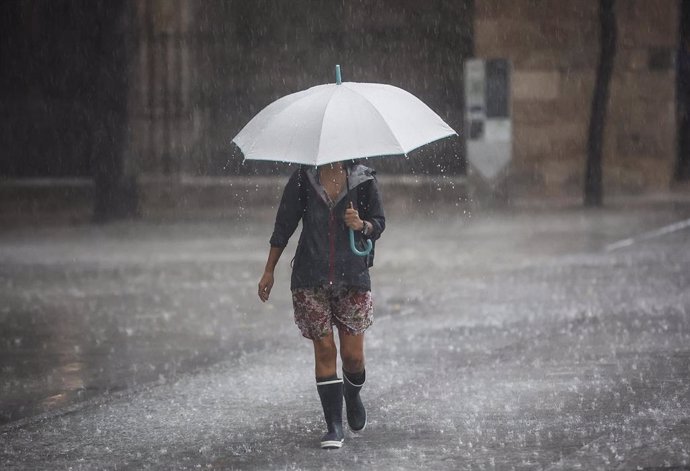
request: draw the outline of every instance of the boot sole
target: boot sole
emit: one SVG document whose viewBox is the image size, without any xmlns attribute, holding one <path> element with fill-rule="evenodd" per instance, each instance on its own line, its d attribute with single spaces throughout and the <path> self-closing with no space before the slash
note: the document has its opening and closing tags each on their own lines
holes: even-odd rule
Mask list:
<svg viewBox="0 0 690 471">
<path fill-rule="evenodd" d="M 341 448 L 343 444 L 343 440 L 329 440 L 327 441 L 322 441 L 321 444 L 321 448 L 324 449 L 337 449 Z"/>
<path fill-rule="evenodd" d="M 357 429 L 357 430 L 351 427 L 348 422 L 348 427 L 350 430 L 352 432 L 356 434 L 360 433 L 364 431 L 367 425 L 367 420 L 365 417 L 365 422 L 361 429 Z"/>
</svg>

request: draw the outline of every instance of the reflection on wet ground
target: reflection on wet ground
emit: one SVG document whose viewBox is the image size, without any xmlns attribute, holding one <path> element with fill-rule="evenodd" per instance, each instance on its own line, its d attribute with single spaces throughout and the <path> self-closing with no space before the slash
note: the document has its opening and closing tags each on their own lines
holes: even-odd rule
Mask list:
<svg viewBox="0 0 690 471">
<path fill-rule="evenodd" d="M 124 390 L 152 382 L 162 383 L 179 374 L 236 355 L 238 345 L 245 345 L 246 310 L 238 309 L 238 299 L 247 298 L 251 267 L 259 255 L 238 251 L 238 231 L 227 225 L 207 226 L 203 229 L 190 225 L 160 226 L 134 223 L 106 228 L 78 227 L 29 234 L 20 232 L 4 235 L 0 243 L 0 297 L 3 301 L 0 313 L 0 370 L 2 374 L 0 410 L 0 424 L 48 411 L 101 394 Z M 251 338 L 258 345 L 262 344 L 258 338 Z"/>
<path fill-rule="evenodd" d="M 102 228 L 89 226 L 5 233 L 0 240 L 0 297 L 3 301 L 0 319 L 2 325 L 0 367 L 3 373 L 0 423 L 48 411 L 97 395 L 126 389 L 150 382 L 164 382 L 182 372 L 218 361 L 265 338 L 267 334 L 244 328 L 253 325 L 247 314 L 253 311 L 254 283 L 265 256 L 265 235 L 271 231 L 269 212 L 256 220 L 245 220 L 240 224 L 226 223 L 172 224 L 124 223 Z M 480 275 L 479 284 L 493 270 L 526 265 L 555 254 L 597 252 L 607 244 L 687 215 L 685 208 L 639 211 L 586 211 L 496 213 L 490 216 L 470 213 L 419 216 L 407 222 L 408 213 L 389 216 L 389 229 L 377 255 L 376 277 L 413 280 L 428 268 L 450 277 L 455 270 Z M 423 277 L 405 296 L 388 300 L 390 312 L 416 309 L 434 287 L 423 287 L 430 279 Z"/>
<path fill-rule="evenodd" d="M 349 454 L 332 463 L 311 446 L 322 425 L 313 404 L 311 351 L 293 326 L 288 289 L 290 255 L 281 260 L 272 302 L 258 303 L 255 287 L 264 264 L 272 222 L 270 211 L 242 221 L 182 223 L 123 223 L 99 228 L 83 226 L 32 230 L 17 229 L 0 233 L 0 418 L 9 444 L 3 457 L 5 463 L 39 464 L 47 455 L 30 450 L 38 442 L 62 465 L 81 464 L 137 467 L 196 464 L 224 467 L 294 468 L 334 464 L 457 469 L 459 461 L 482 467 L 608 468 L 616 464 L 665 465 L 643 447 L 660 449 L 679 467 L 690 449 L 689 372 L 690 234 L 681 231 L 608 253 L 606 245 L 690 217 L 690 206 L 676 205 L 630 209 L 456 213 L 448 208 L 422 215 L 390 210 L 388 230 L 378 247 L 373 271 L 377 321 L 367 341 L 373 369 L 368 391 L 374 411 L 367 439 L 348 438 Z M 116 392 L 132 393 L 56 422 L 34 422 L 32 416 L 55 414 Z M 87 444 L 79 429 L 95 435 Z"/>
</svg>

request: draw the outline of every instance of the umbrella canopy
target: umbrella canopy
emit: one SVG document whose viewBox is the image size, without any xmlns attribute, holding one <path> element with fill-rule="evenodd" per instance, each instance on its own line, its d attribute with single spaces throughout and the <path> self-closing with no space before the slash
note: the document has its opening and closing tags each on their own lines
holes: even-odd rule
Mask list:
<svg viewBox="0 0 690 471">
<path fill-rule="evenodd" d="M 233 140 L 241 149 L 246 159 L 277 161 L 315 165 L 360 158 L 389 155 L 401 155 L 428 143 L 457 133 L 426 105 L 412 94 L 394 86 L 372 83 L 342 82 L 344 83 L 319 85 L 281 98 L 267 106 L 252 119 Z"/>
</svg>

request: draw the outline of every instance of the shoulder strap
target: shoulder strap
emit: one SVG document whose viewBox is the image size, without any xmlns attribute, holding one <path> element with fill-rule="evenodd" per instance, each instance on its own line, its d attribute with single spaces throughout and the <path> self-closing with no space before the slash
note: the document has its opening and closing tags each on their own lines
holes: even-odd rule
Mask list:
<svg viewBox="0 0 690 471">
<path fill-rule="evenodd" d="M 306 211 L 308 191 L 307 190 L 308 179 L 305 173 L 304 167 L 301 164 L 298 168 L 298 177 L 299 197 L 302 203 L 303 207 L 303 211 Z"/>
<path fill-rule="evenodd" d="M 366 190 L 371 183 L 371 180 L 364 182 L 357 186 L 357 205 L 362 208 L 366 210 L 369 208 L 369 194 Z M 371 171 L 371 176 L 373 177 L 373 181 L 376 181 L 375 171 Z"/>
</svg>

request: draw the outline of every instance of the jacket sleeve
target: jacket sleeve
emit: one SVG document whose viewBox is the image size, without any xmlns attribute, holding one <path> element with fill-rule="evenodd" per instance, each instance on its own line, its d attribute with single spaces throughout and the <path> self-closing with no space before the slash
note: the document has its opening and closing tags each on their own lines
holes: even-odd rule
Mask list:
<svg viewBox="0 0 690 471">
<path fill-rule="evenodd" d="M 300 186 L 307 183 L 305 178 L 301 178 L 301 172 L 299 168 L 290 178 L 284 189 L 279 208 L 278 209 L 274 226 L 274 230 L 270 240 L 271 247 L 286 247 L 289 239 L 295 231 L 303 214 L 306 203 L 303 197 L 306 193 Z"/>
<path fill-rule="evenodd" d="M 372 224 L 372 232 L 366 237 L 373 240 L 378 240 L 385 229 L 385 218 L 381 196 L 376 179 L 366 182 L 363 201 L 360 202 L 359 206 L 362 218 Z"/>
</svg>

